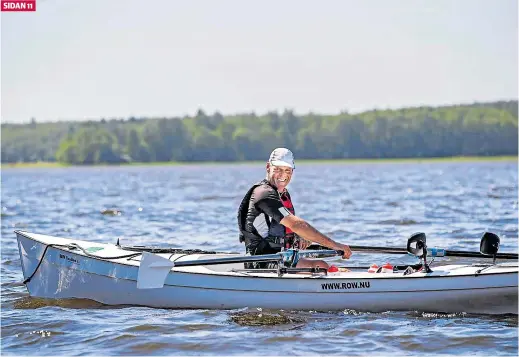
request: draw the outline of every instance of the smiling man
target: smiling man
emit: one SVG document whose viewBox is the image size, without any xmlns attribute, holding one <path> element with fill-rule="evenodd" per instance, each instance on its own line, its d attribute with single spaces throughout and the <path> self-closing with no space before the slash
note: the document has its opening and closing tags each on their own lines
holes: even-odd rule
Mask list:
<svg viewBox="0 0 519 357">
<path fill-rule="evenodd" d="M 344 258 L 348 259 L 351 255 L 351 249 L 346 245 L 336 242 L 318 231 L 303 219 L 295 215 L 295 211 L 287 187 L 292 177 L 295 167 L 293 153 L 285 148 L 277 148 L 271 154 L 266 166 L 266 178 L 252 186 L 246 194 L 241 203 L 238 212 L 238 222 L 240 233 L 240 242 L 245 242 L 247 253 L 254 255 L 271 254 L 279 252 L 283 249 L 305 249 L 309 242 L 314 242 L 331 249 L 344 251 Z M 328 264 L 323 261 L 316 260 L 300 259 L 297 263 L 296 267 L 310 267 L 317 266 L 327 268 Z M 255 268 L 276 267 L 271 263 L 254 263 Z"/>
</svg>

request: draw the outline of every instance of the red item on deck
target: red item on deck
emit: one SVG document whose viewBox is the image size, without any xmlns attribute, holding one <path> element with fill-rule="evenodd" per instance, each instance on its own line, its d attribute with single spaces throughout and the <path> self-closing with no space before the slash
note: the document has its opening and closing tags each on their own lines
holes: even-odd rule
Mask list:
<svg viewBox="0 0 519 357">
<path fill-rule="evenodd" d="M 337 266 L 333 265 L 328 268 L 328 272 L 331 273 L 338 272 L 339 270 Z"/>
<path fill-rule="evenodd" d="M 372 264 L 368 270 L 369 273 L 376 273 L 378 269 L 379 268 L 377 264 Z"/>
<path fill-rule="evenodd" d="M 389 263 L 387 263 L 383 265 L 382 268 L 381 272 L 384 273 L 393 273 L 393 266 Z"/>
</svg>

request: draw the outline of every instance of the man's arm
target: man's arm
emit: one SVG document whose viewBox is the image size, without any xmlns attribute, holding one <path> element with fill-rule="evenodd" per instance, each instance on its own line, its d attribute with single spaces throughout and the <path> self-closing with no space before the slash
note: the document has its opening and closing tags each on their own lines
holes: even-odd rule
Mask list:
<svg viewBox="0 0 519 357">
<path fill-rule="evenodd" d="M 260 186 L 253 191 L 253 198 L 257 207 L 263 212 L 276 221 L 289 228 L 304 239 L 311 242 L 313 241 L 331 249 L 340 250 L 344 252 L 343 258 L 348 259 L 351 255 L 351 251 L 348 246 L 334 241 L 318 231 L 303 219 L 291 214 L 283 205 L 276 191 L 268 187 L 264 187 Z"/>
<path fill-rule="evenodd" d="M 287 215 L 279 222 L 284 226 L 289 228 L 293 231 L 299 235 L 304 239 L 309 241 L 318 243 L 323 246 L 327 247 L 331 249 L 340 250 L 344 251 L 343 258 L 349 259 L 352 253 L 349 246 L 336 242 L 330 238 L 320 232 L 303 219 L 294 215 Z"/>
</svg>

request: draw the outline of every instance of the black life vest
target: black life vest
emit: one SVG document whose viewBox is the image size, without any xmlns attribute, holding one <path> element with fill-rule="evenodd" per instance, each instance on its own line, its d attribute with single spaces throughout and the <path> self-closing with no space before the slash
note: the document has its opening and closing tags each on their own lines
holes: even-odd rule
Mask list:
<svg viewBox="0 0 519 357">
<path fill-rule="evenodd" d="M 246 246 L 249 246 L 251 242 L 256 242 L 260 241 L 265 238 L 258 233 L 254 227 L 252 232 L 246 231 L 245 228 L 248 211 L 249 207 L 250 199 L 255 188 L 262 185 L 268 185 L 277 192 L 277 188 L 271 184 L 268 180 L 265 179 L 255 184 L 248 190 L 240 204 L 237 217 L 239 230 L 239 242 L 245 242 Z M 287 207 L 292 214 L 296 214 L 295 213 L 288 191 L 286 191 L 285 194 L 287 196 L 290 203 Z M 265 216 L 265 220 L 270 229 L 271 223 L 270 217 L 267 214 L 263 213 Z M 287 233 L 286 228 L 285 228 L 284 232 Z M 284 201 L 281 202 L 285 205 Z"/>
</svg>

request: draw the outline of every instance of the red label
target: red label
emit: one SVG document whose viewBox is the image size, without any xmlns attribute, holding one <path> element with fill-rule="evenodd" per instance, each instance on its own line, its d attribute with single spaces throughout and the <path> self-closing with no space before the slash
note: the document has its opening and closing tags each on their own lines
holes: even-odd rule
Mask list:
<svg viewBox="0 0 519 357">
<path fill-rule="evenodd" d="M 23 12 L 30 11 L 36 11 L 36 0 L 1 0 L 1 11 Z"/>
</svg>

